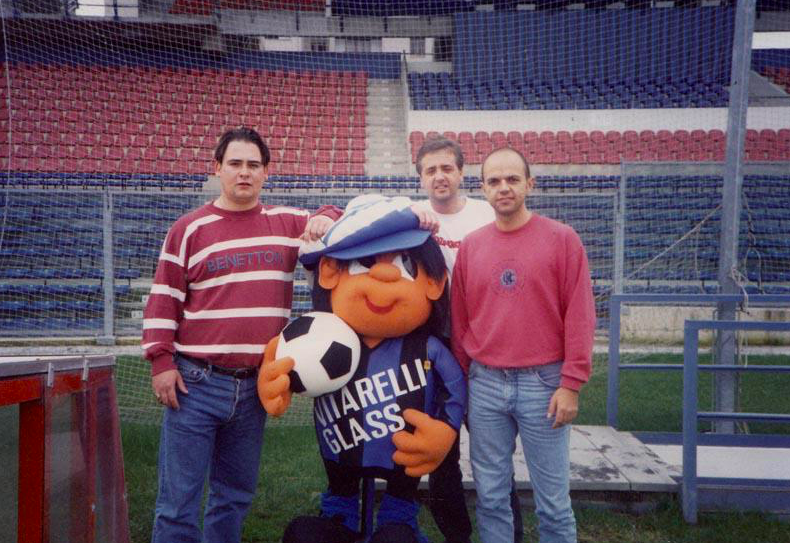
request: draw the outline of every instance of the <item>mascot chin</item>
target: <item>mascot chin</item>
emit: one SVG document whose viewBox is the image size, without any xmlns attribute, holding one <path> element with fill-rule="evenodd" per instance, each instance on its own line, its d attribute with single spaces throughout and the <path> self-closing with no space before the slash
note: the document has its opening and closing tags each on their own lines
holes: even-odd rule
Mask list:
<svg viewBox="0 0 790 543">
<path fill-rule="evenodd" d="M 466 398 L 466 383 L 457 361 L 440 340 L 448 313 L 447 274 L 440 248 L 427 230 L 421 230 L 410 200 L 369 195 L 357 197 L 348 204 L 344 215 L 319 242 L 304 247 L 299 259 L 313 274 L 313 310 L 331 312 L 347 323 L 360 337 L 361 351 L 358 368 L 346 386 L 315 398 L 313 408 L 315 427 L 329 486 L 322 496 L 319 516 L 300 516 L 291 521 L 283 536 L 284 543 L 351 543 L 364 539 L 360 531 L 360 483 L 365 476 L 386 480 L 386 488 L 377 513 L 375 530 L 369 541 L 379 543 L 428 542 L 417 527 L 419 477 L 432 471 L 441 463 L 454 442 L 462 420 Z M 258 383 L 259 396 L 268 414 L 280 417 L 290 406 L 292 358 L 275 359 L 277 337 L 267 345 Z"/>
</svg>

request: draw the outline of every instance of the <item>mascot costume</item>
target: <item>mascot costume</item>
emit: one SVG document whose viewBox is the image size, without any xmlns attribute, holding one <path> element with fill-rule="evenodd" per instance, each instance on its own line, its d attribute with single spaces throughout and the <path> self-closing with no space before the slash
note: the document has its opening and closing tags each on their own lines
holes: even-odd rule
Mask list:
<svg viewBox="0 0 790 543">
<path fill-rule="evenodd" d="M 304 247 L 299 259 L 313 274 L 313 310 L 335 313 L 359 335 L 361 346 L 360 362 L 350 381 L 340 389 L 314 398 L 314 423 L 329 486 L 322 495 L 320 516 L 300 516 L 291 521 L 283 536 L 284 543 L 350 543 L 364 540 L 365 534 L 360 533 L 360 481 L 372 477 L 386 480 L 386 488 L 378 510 L 371 543 L 395 543 L 428 542 L 417 526 L 419 476 L 432 472 L 446 456 L 460 428 L 466 401 L 466 382 L 457 361 L 437 337 L 443 332 L 447 315 L 446 268 L 440 249 L 428 230 L 421 230 L 409 199 L 368 195 L 357 197 L 348 204 L 344 215 L 319 242 Z M 295 362 L 289 357 L 275 359 L 278 337 L 267 344 L 258 384 L 260 399 L 269 415 L 281 416 L 290 404 L 293 385 L 289 376 Z"/>
</svg>

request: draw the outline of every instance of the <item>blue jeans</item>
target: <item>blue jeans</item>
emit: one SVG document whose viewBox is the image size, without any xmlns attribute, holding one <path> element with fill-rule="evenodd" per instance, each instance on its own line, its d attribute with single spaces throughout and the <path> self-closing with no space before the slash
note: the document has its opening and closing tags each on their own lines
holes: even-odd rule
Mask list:
<svg viewBox="0 0 790 543">
<path fill-rule="evenodd" d="M 179 410 L 166 408 L 161 431 L 158 468 L 159 482 L 152 539 L 152 543 L 192 542 L 219 543 L 240 541 L 243 522 L 256 491 L 266 415 L 258 399 L 255 378 L 240 379 L 214 372 L 177 357 L 176 362 L 189 393 L 178 393 Z M 202 536 L 199 524 L 200 506 L 207 475 L 209 482 L 209 493 L 205 508 Z"/>
<path fill-rule="evenodd" d="M 516 434 L 520 436 L 533 489 L 541 543 L 576 542 L 576 525 L 569 494 L 569 447 L 570 425 L 552 429 L 553 420 L 546 417 L 550 398 L 559 386 L 561 363 L 555 363 L 526 369 L 496 369 L 473 361 L 469 371 L 469 396 L 468 419 L 470 438 L 470 455 L 477 495 L 476 509 L 477 525 L 483 543 L 509 543 L 513 541 L 513 516 L 510 504 L 510 495 Z"/>
</svg>

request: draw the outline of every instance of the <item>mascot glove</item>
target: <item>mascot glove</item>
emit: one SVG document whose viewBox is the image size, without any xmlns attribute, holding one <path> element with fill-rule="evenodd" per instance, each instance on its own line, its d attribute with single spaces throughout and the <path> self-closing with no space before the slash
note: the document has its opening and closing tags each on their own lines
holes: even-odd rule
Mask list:
<svg viewBox="0 0 790 543">
<path fill-rule="evenodd" d="M 405 467 L 405 473 L 412 477 L 418 477 L 432 472 L 440 465 L 451 448 L 457 436 L 457 431 L 447 424 L 431 417 L 423 412 L 410 408 L 403 411 L 403 417 L 406 422 L 414 426 L 414 433 L 403 431 L 398 432 L 393 435 L 393 442 L 397 449 L 393 456 L 394 462 Z"/>
<path fill-rule="evenodd" d="M 290 405 L 292 395 L 288 373 L 293 369 L 294 361 L 290 356 L 275 361 L 275 357 L 279 336 L 275 336 L 268 343 L 265 350 L 263 361 L 258 377 L 257 386 L 259 398 L 264 408 L 268 414 L 277 417 L 283 415 Z"/>
</svg>

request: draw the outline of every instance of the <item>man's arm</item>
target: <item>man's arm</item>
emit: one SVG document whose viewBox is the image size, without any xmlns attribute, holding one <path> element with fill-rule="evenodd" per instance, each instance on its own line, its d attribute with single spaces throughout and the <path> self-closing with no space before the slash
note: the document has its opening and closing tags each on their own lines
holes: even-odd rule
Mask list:
<svg viewBox="0 0 790 543">
<path fill-rule="evenodd" d="M 563 322 L 564 328 L 563 332 L 565 359 L 562 370 L 561 386 L 568 389 L 578 391 L 591 375 L 595 325 L 595 306 L 588 262 L 586 253 L 579 237 L 575 232 L 571 232 L 566 241 L 564 280 L 562 286 L 562 305 L 564 309 Z"/>
<path fill-rule="evenodd" d="M 319 239 L 324 236 L 334 223 L 342 214 L 342 210 L 336 206 L 328 205 L 320 207 L 315 214 L 311 215 L 306 224 L 303 232 L 300 237 L 303 241 L 313 241 Z"/>
<path fill-rule="evenodd" d="M 581 386 L 588 381 L 592 367 L 592 352 L 594 340 L 595 320 L 595 308 L 587 256 L 580 239 L 574 231 L 566 241 L 566 247 L 564 267 L 564 281 L 562 287 L 562 305 L 565 309 L 563 322 L 564 326 L 565 360 L 562 368 L 561 387 L 555 392 L 550 401 L 547 417 L 554 418 L 553 428 L 572 422 L 578 414 L 578 397 Z"/>
<path fill-rule="evenodd" d="M 455 356 L 464 372 L 467 374 L 471 360 L 463 348 L 462 343 L 464 337 L 469 326 L 466 296 L 466 253 L 464 244 L 462 243 L 458 253 L 452 276 L 453 278 L 451 285 L 451 343 L 453 355 Z"/>
<path fill-rule="evenodd" d="M 186 275 L 184 265 L 179 256 L 183 230 L 175 224 L 168 233 L 160 255 L 154 279 L 143 316 L 143 332 L 142 345 L 146 359 L 151 362 L 152 386 L 157 400 L 164 405 L 178 409 L 176 386 L 182 393 L 189 393 L 174 362 L 174 337 L 183 314 L 183 304 L 187 294 Z"/>
<path fill-rule="evenodd" d="M 424 230 L 429 230 L 432 234 L 436 234 L 439 230 L 440 226 L 439 217 L 434 211 L 422 208 L 417 204 L 413 204 L 410 209 L 419 219 L 419 227 Z"/>
</svg>

